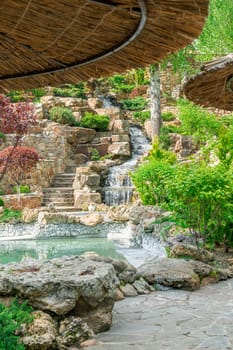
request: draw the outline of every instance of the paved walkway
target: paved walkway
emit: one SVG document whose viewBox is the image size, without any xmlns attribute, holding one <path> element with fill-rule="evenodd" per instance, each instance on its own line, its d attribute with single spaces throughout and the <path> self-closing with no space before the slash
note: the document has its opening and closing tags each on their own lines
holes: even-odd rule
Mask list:
<svg viewBox="0 0 233 350">
<path fill-rule="evenodd" d="M 206 286 L 195 292 L 191 292 L 174 290 L 153 293 L 148 296 L 139 296 L 135 298 L 127 298 L 122 301 L 116 303 L 114 311 L 113 325 L 110 331 L 97 335 L 98 344 L 90 348 L 92 350 L 190 350 L 207 349 L 212 350 L 233 349 L 233 279 L 213 285 Z"/>
</svg>

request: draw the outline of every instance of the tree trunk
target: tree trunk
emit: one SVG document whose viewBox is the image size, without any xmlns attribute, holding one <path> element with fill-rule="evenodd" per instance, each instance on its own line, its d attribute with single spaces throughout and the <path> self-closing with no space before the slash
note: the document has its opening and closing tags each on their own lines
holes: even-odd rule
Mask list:
<svg viewBox="0 0 233 350">
<path fill-rule="evenodd" d="M 160 79 L 159 68 L 159 64 L 154 64 L 150 65 L 150 92 L 151 106 L 151 110 L 152 142 L 154 142 L 158 136 L 159 138 L 162 121 L 161 116 L 160 95 Z"/>
<path fill-rule="evenodd" d="M 21 195 L 20 186 L 18 183 L 16 187 L 17 187 L 17 200 L 20 205 L 21 198 Z"/>
</svg>

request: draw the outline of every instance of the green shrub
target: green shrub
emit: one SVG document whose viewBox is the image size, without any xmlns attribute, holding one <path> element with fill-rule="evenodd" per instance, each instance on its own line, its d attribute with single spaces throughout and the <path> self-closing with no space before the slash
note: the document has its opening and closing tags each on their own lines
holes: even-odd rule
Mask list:
<svg viewBox="0 0 233 350">
<path fill-rule="evenodd" d="M 150 160 L 149 162 L 144 164 L 137 169 L 131 176 L 136 189 L 139 194 L 143 204 L 148 205 L 161 205 L 161 203 L 166 203 L 168 200 L 167 195 L 164 184 L 166 180 L 171 176 L 174 171 L 172 165 L 168 163 L 165 163 L 161 160 Z"/>
<path fill-rule="evenodd" d="M 100 160 L 100 155 L 98 150 L 94 148 L 89 148 L 88 150 L 90 154 L 91 160 L 95 161 Z"/>
<path fill-rule="evenodd" d="M 99 115 L 86 112 L 82 118 L 80 124 L 81 127 L 87 128 L 91 128 L 96 130 L 97 131 L 106 131 L 108 127 L 110 119 L 108 116 L 104 115 Z"/>
<path fill-rule="evenodd" d="M 209 112 L 198 106 L 196 106 L 189 102 L 185 100 L 179 100 L 178 103 L 179 112 L 179 116 L 178 116 L 181 121 L 181 125 L 179 128 L 179 132 L 184 135 L 192 135 L 196 137 L 198 141 L 202 141 L 204 142 L 214 136 L 217 136 L 221 128 L 221 123 L 215 114 Z"/>
<path fill-rule="evenodd" d="M 4 207 L 4 201 L 1 197 L 0 200 L 0 207 Z"/>
<path fill-rule="evenodd" d="M 0 132 L 0 142 L 5 142 L 6 138 L 6 135 L 4 133 Z"/>
<path fill-rule="evenodd" d="M 122 75 L 114 75 L 114 76 L 109 78 L 108 80 L 110 83 L 112 91 L 117 92 L 129 93 L 134 89 L 135 85 L 133 84 L 129 84 L 126 77 Z"/>
<path fill-rule="evenodd" d="M 161 116 L 163 121 L 171 121 L 175 119 L 175 118 L 172 112 L 163 112 Z"/>
<path fill-rule="evenodd" d="M 42 96 L 43 96 L 47 93 L 46 92 L 43 88 L 34 88 L 36 89 L 31 89 L 24 91 L 11 91 L 6 95 L 9 97 L 10 97 L 11 102 L 24 102 L 30 100 L 31 100 L 34 102 L 39 102 Z"/>
<path fill-rule="evenodd" d="M 101 155 L 100 160 L 113 159 L 113 154 L 106 154 L 102 156 Z"/>
<path fill-rule="evenodd" d="M 33 321 L 33 316 L 31 315 L 32 309 L 27 304 L 26 302 L 19 304 L 16 300 L 8 307 L 7 307 L 0 303 L 0 350 L 24 350 L 25 346 L 21 343 L 19 336 L 14 335 L 18 329 L 20 329 L 21 324 L 27 324 Z"/>
<path fill-rule="evenodd" d="M 142 124 L 144 124 L 145 121 L 149 119 L 150 119 L 150 111 L 137 111 L 139 112 L 134 112 L 133 115 L 133 119 L 138 122 Z"/>
<path fill-rule="evenodd" d="M 146 101 L 143 97 L 139 96 L 132 99 L 127 100 L 123 100 L 119 101 L 122 103 L 122 108 L 126 110 L 138 111 L 142 111 L 144 109 L 148 106 L 148 101 Z"/>
<path fill-rule="evenodd" d="M 7 95 L 10 99 L 12 103 L 20 102 L 24 102 L 26 101 L 25 96 L 24 96 L 22 91 L 10 91 Z"/>
<path fill-rule="evenodd" d="M 46 93 L 45 89 L 41 88 L 36 88 L 32 89 L 28 90 L 27 89 L 26 94 L 28 94 L 29 98 L 31 97 L 33 101 L 33 102 L 37 103 L 35 102 L 40 102 L 41 97 L 45 96 L 46 94 Z"/>
<path fill-rule="evenodd" d="M 5 208 L 3 213 L 0 216 L 0 223 L 9 223 L 13 222 L 14 223 L 21 222 L 22 214 L 23 213 L 19 210 L 16 210 Z"/>
<path fill-rule="evenodd" d="M 174 133 L 179 133 L 179 126 L 172 125 L 168 125 L 162 124 L 160 131 L 159 143 L 161 147 L 161 148 L 168 149 L 171 145 L 171 140 L 169 134 Z"/>
<path fill-rule="evenodd" d="M 20 193 L 24 194 L 22 193 L 30 193 L 31 191 L 29 186 L 25 185 L 20 185 L 19 188 L 20 192 Z M 18 193 L 18 187 L 16 186 L 14 186 L 13 189 L 13 193 Z"/>
<path fill-rule="evenodd" d="M 85 83 L 81 82 L 82 83 L 74 84 L 68 84 L 61 88 L 55 88 L 54 87 L 53 92 L 55 96 L 66 97 L 70 97 L 86 99 L 87 98 L 86 93 L 86 87 Z"/>
<path fill-rule="evenodd" d="M 73 126 L 77 125 L 77 123 L 75 119 L 72 111 L 70 108 L 59 106 L 53 106 L 49 111 L 49 117 L 51 121 L 57 122 L 61 124 L 67 124 L 71 126 Z"/>
<path fill-rule="evenodd" d="M 169 127 L 168 129 L 165 125 L 162 125 L 160 130 L 159 143 L 161 147 L 161 148 L 165 149 L 169 149 L 169 148 L 171 145 L 171 140 L 169 135 L 170 133 Z"/>
<path fill-rule="evenodd" d="M 233 246 L 233 236 L 232 232 L 233 222 L 233 176 L 231 171 L 221 164 L 212 168 L 204 163 L 197 163 L 193 162 L 181 164 L 179 163 L 165 162 L 158 149 L 157 154 L 149 158 L 149 162 L 139 167 L 132 175 L 133 182 L 144 204 L 157 205 L 173 213 L 170 218 L 179 226 L 189 229 L 190 233 L 194 236 L 197 242 L 199 236 L 206 242 L 224 242 L 226 247 Z"/>
</svg>

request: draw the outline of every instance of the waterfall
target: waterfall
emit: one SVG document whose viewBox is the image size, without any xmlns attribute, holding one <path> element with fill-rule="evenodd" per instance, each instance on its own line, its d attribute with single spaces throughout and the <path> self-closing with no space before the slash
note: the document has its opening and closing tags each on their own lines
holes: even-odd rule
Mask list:
<svg viewBox="0 0 233 350">
<path fill-rule="evenodd" d="M 137 163 L 138 159 L 150 149 L 150 143 L 144 135 L 140 127 L 136 126 L 131 126 L 129 131 L 132 150 L 132 155 L 131 159 L 127 161 L 120 165 L 110 168 L 109 173 L 105 182 L 104 191 L 104 203 L 110 206 L 115 206 L 121 204 L 127 204 L 131 202 L 134 188 L 130 177 L 129 172 L 133 170 Z"/>
</svg>

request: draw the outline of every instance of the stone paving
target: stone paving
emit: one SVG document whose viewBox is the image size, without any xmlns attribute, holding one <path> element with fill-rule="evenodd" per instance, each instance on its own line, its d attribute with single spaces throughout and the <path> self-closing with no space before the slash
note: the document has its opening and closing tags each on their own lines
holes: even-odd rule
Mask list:
<svg viewBox="0 0 233 350">
<path fill-rule="evenodd" d="M 190 292 L 178 290 L 172 290 L 155 292 L 148 295 L 143 295 L 133 298 L 127 298 L 115 304 L 113 320 L 113 324 L 110 330 L 97 336 L 97 345 L 92 346 L 90 350 L 192 350 L 207 349 L 212 350 L 233 349 L 233 279 L 230 280 L 206 286 L 195 292 Z"/>
</svg>

